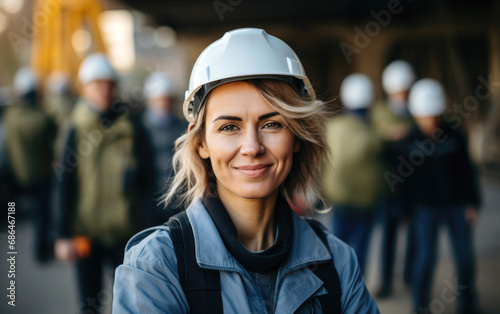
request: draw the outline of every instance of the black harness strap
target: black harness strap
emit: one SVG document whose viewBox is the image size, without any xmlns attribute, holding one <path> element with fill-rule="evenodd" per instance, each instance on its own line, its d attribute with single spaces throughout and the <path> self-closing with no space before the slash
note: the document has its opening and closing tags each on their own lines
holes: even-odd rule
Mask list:
<svg viewBox="0 0 500 314">
<path fill-rule="evenodd" d="M 184 291 L 192 314 L 207 313 L 222 314 L 223 310 L 220 283 L 220 276 L 219 271 L 204 269 L 200 268 L 196 261 L 194 237 L 189 220 L 185 211 L 184 211 L 172 217 L 164 225 L 168 226 L 176 255 L 179 279 Z M 340 301 L 341 291 L 339 276 L 332 262 L 324 263 L 316 265 L 315 274 L 323 281 L 328 294 L 317 297 L 318 301 L 320 302 L 323 313 L 341 313 L 341 305 Z M 320 223 L 314 220 L 305 219 L 309 224 L 325 246 L 330 251 L 326 236 L 323 231 Z"/>
<path fill-rule="evenodd" d="M 341 294 L 341 290 L 339 277 L 333 262 L 333 255 L 332 257 L 332 262 L 319 264 L 314 272 L 323 282 L 329 294 L 317 297 L 318 301 L 320 302 L 323 313 L 341 313 L 341 305 L 340 300 Z M 317 220 L 307 219 L 306 220 L 329 251 L 330 251 L 330 246 L 329 246 L 324 232 L 322 226 Z"/>
<path fill-rule="evenodd" d="M 191 314 L 201 314 L 209 312 L 216 314 L 223 314 L 222 299 L 220 285 L 220 276 L 219 271 L 203 269 L 199 267 L 196 261 L 194 237 L 191 226 L 185 211 L 184 211 L 170 218 L 166 224 L 170 229 L 170 234 L 174 247 L 177 260 L 179 279 L 189 305 Z"/>
</svg>

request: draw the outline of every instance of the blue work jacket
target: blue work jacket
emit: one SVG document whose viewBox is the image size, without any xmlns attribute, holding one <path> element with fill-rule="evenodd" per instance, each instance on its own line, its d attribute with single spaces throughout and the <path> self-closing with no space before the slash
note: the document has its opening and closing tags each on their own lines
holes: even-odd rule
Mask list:
<svg viewBox="0 0 500 314">
<path fill-rule="evenodd" d="M 283 314 L 298 313 L 322 313 L 320 304 L 315 297 L 329 293 L 323 286 L 323 281 L 315 275 L 311 269 L 316 264 L 323 263 L 334 258 L 334 263 L 339 276 L 341 287 L 341 301 L 342 313 L 362 314 L 369 313 L 379 313 L 377 306 L 367 290 L 354 252 L 351 248 L 328 232 L 327 237 L 330 248 L 329 252 L 309 224 L 297 215 L 293 214 L 294 231 L 292 248 L 289 255 L 279 268 L 276 284 L 273 308 L 275 313 Z M 119 314 L 132 313 L 189 313 L 189 307 L 178 277 L 176 256 L 167 226 L 159 226 L 144 230 L 133 237 L 126 246 L 124 263 L 116 269 L 114 288 L 113 313 Z M 226 248 L 211 217 L 199 198 L 188 207 L 187 212 L 194 233 L 196 260 L 200 267 L 220 271 L 221 291 L 224 313 L 266 313 L 264 300 L 259 293 L 249 274 L 229 252 Z"/>
</svg>

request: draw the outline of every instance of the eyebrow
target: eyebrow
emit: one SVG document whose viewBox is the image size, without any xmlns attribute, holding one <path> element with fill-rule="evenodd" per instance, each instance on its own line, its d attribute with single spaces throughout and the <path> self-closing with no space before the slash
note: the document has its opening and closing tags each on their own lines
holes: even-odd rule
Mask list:
<svg viewBox="0 0 500 314">
<path fill-rule="evenodd" d="M 261 120 L 271 117 L 278 115 L 280 115 L 280 113 L 278 112 L 272 112 L 259 116 L 258 120 Z"/>
<path fill-rule="evenodd" d="M 242 121 L 242 119 L 241 117 L 233 116 L 229 116 L 223 115 L 214 119 L 213 122 L 217 121 L 218 120 L 227 120 L 238 121 Z M 271 112 L 266 114 L 265 114 L 258 117 L 258 120 L 262 120 L 273 116 L 280 115 L 280 113 L 278 112 Z"/>
</svg>

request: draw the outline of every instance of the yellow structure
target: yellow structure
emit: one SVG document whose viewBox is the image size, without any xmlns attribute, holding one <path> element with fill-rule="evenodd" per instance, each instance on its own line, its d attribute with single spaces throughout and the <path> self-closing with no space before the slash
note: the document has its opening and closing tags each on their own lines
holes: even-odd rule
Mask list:
<svg viewBox="0 0 500 314">
<path fill-rule="evenodd" d="M 106 52 L 106 48 L 102 38 L 98 23 L 99 14 L 103 11 L 99 0 L 35 0 L 33 11 L 33 24 L 36 29 L 34 32 L 32 55 L 32 64 L 42 81 L 52 72 L 60 72 L 68 75 L 73 78 L 73 82 L 76 82 L 79 64 L 82 60 L 83 56 L 78 54 L 73 45 L 75 32 L 85 29 L 90 33 L 92 50 L 96 52 Z"/>
</svg>

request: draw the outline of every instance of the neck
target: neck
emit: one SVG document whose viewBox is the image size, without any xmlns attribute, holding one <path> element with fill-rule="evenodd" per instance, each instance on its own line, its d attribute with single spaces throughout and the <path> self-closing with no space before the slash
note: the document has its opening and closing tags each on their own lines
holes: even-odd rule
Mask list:
<svg viewBox="0 0 500 314">
<path fill-rule="evenodd" d="M 426 126 L 419 126 L 420 131 L 427 137 L 432 137 L 433 132 L 434 132 L 437 127 L 431 126 L 432 127 Z"/>
<path fill-rule="evenodd" d="M 155 125 L 162 125 L 167 124 L 171 121 L 171 116 L 169 112 L 168 111 L 154 110 L 156 109 L 147 108 L 146 111 L 146 115 L 150 122 Z"/>
<path fill-rule="evenodd" d="M 238 239 L 250 252 L 259 252 L 272 246 L 274 242 L 274 214 L 278 192 L 277 191 L 268 197 L 263 199 L 246 199 L 229 194 L 225 189 L 219 189 L 219 198 L 226 209 L 230 217 L 238 232 Z"/>
<path fill-rule="evenodd" d="M 399 116 L 408 116 L 409 114 L 407 107 L 407 102 L 403 99 L 396 98 L 396 99 L 389 98 L 388 101 L 388 105 L 391 110 L 396 114 Z"/>
</svg>

